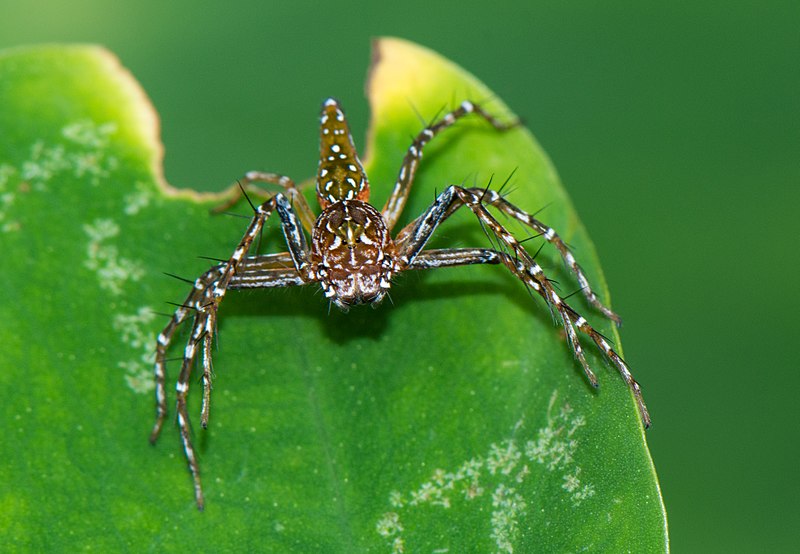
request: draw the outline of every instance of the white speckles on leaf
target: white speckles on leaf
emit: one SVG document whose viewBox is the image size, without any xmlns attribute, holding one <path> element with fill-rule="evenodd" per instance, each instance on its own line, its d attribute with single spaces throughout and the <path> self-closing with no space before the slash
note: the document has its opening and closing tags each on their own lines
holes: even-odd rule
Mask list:
<svg viewBox="0 0 800 554">
<path fill-rule="evenodd" d="M 88 119 L 65 126 L 62 130 L 62 135 L 72 143 L 70 147 L 79 146 L 82 150 L 69 154 L 69 160 L 73 169 L 74 176 L 80 179 L 88 176 L 92 185 L 97 186 L 103 178 L 107 177 L 118 165 L 118 161 L 115 157 L 107 155 L 106 151 L 111 137 L 118 130 L 115 122 L 96 124 Z"/>
<path fill-rule="evenodd" d="M 150 394 L 155 387 L 151 371 L 144 369 L 148 364 L 143 365 L 141 360 L 128 360 L 119 362 L 118 366 L 125 371 L 125 382 L 130 389 L 139 394 Z"/>
<path fill-rule="evenodd" d="M 376 527 L 377 532 L 384 538 L 390 539 L 391 551 L 394 554 L 400 554 L 405 552 L 405 546 L 403 538 L 399 535 L 403 532 L 403 527 L 400 521 L 399 516 L 396 512 L 388 512 L 383 515 L 381 519 L 377 522 Z"/>
<path fill-rule="evenodd" d="M 404 541 L 402 537 L 395 537 L 392 542 L 392 554 L 401 554 L 405 552 L 405 545 Z"/>
<path fill-rule="evenodd" d="M 391 491 L 389 498 L 390 505 L 395 508 L 399 508 L 404 507 L 405 503 L 402 497 L 402 493 L 398 491 Z"/>
<path fill-rule="evenodd" d="M 573 411 L 569 405 L 563 405 L 556 415 L 552 414 L 557 395 L 555 392 L 551 397 L 548 409 L 548 425 L 538 431 L 537 441 L 528 441 L 525 446 L 525 453 L 528 458 L 544 466 L 548 471 L 567 470 L 563 477 L 563 489 L 568 492 L 575 507 L 596 493 L 592 484 L 582 484 L 578 476 L 582 469 L 575 464 L 574 456 L 578 446 L 578 442 L 574 437 L 577 430 L 586 424 L 585 417 L 581 415 L 573 415 Z"/>
<path fill-rule="evenodd" d="M 89 120 L 78 122 L 65 126 L 61 134 L 67 142 L 56 144 L 48 144 L 41 140 L 32 143 L 29 158 L 23 162 L 19 173 L 21 180 L 30 183 L 34 191 L 41 192 L 48 190 L 48 186 L 61 179 L 66 175 L 79 179 L 88 179 L 90 184 L 96 186 L 114 170 L 118 167 L 118 160 L 107 153 L 110 136 L 116 132 L 116 123 L 97 124 Z"/>
<path fill-rule="evenodd" d="M 116 236 L 119 232 L 119 227 L 113 220 L 107 219 L 96 219 L 92 225 L 84 225 L 83 228 L 89 237 L 91 242 L 99 243 L 105 239 Z"/>
<path fill-rule="evenodd" d="M 113 122 L 109 122 L 98 125 L 89 120 L 83 120 L 66 126 L 62 130 L 62 134 L 65 138 L 74 143 L 88 148 L 101 149 L 108 146 L 110 136 L 117 132 L 117 124 Z"/>
<path fill-rule="evenodd" d="M 74 165 L 74 176 L 78 178 L 83 178 L 88 176 L 92 185 L 97 186 L 103 178 L 107 177 L 110 171 L 114 170 L 118 165 L 116 158 L 110 158 L 104 159 L 102 152 L 86 152 L 75 154 L 72 158 Z"/>
<path fill-rule="evenodd" d="M 492 494 L 492 505 L 494 509 L 491 516 L 492 530 L 491 537 L 495 542 L 498 552 L 512 553 L 514 549 L 512 540 L 518 534 L 518 517 L 525 513 L 526 504 L 521 495 L 513 488 L 500 483 Z"/>
<path fill-rule="evenodd" d="M 376 523 L 376 529 L 379 534 L 384 537 L 391 537 L 403 531 L 402 525 L 400 522 L 399 515 L 395 512 L 384 513 L 382 518 Z"/>
<path fill-rule="evenodd" d="M 503 442 L 501 446 L 494 444 L 491 445 L 489 454 L 486 463 L 487 468 L 492 475 L 499 472 L 505 475 L 509 475 L 517 465 L 522 455 L 513 440 L 508 440 Z"/>
<path fill-rule="evenodd" d="M 8 164 L 0 164 L 0 231 L 5 232 L 13 231 L 19 229 L 19 223 L 9 218 L 15 199 L 15 195 L 12 189 L 12 182 L 11 177 L 17 173 L 16 168 Z"/>
<path fill-rule="evenodd" d="M 152 349 L 152 334 L 149 325 L 154 319 L 154 314 L 151 308 L 147 307 L 140 307 L 135 314 L 115 314 L 113 321 L 113 325 L 114 329 L 120 332 L 122 341 L 132 348 L 137 349 L 147 348 L 148 350 Z"/>
<path fill-rule="evenodd" d="M 142 306 L 135 314 L 115 314 L 112 324 L 114 329 L 119 332 L 121 341 L 127 346 L 134 351 L 133 358 L 118 363 L 119 367 L 124 370 L 126 383 L 134 392 L 142 394 L 151 392 L 154 387 L 151 368 L 153 361 L 152 331 L 151 326 L 155 316 L 151 308 Z"/>
<path fill-rule="evenodd" d="M 568 492 L 573 492 L 580 486 L 580 482 L 576 475 L 563 475 L 564 483 L 561 487 Z"/>
<path fill-rule="evenodd" d="M 10 177 L 16 173 L 16 169 L 14 166 L 4 163 L 0 165 L 0 191 L 6 191 L 9 183 Z"/>
<path fill-rule="evenodd" d="M 574 472 L 563 476 L 564 483 L 562 484 L 562 488 L 570 494 L 574 505 L 577 506 L 584 500 L 595 495 L 595 488 L 590 484 L 582 484 L 582 483 L 578 476 L 581 471 L 581 467 L 575 467 Z"/>
<path fill-rule="evenodd" d="M 19 230 L 22 226 L 18 220 L 10 221 L 11 206 L 21 198 L 19 191 L 40 193 L 49 191 L 52 186 L 61 187 L 65 186 L 68 179 L 84 181 L 95 187 L 109 177 L 119 164 L 118 159 L 108 153 L 110 138 L 117 130 L 116 123 L 97 124 L 89 119 L 66 125 L 61 131 L 64 142 L 50 143 L 43 140 L 37 140 L 31 144 L 28 156 L 16 166 L 5 163 L 0 165 L 0 229 L 4 232 Z"/>
<path fill-rule="evenodd" d="M 112 219 L 96 219 L 90 224 L 84 225 L 83 229 L 90 239 L 87 245 L 87 258 L 83 265 L 97 274 L 100 287 L 115 295 L 121 295 L 123 284 L 129 280 L 138 281 L 144 274 L 143 268 L 138 264 L 128 259 L 121 257 L 116 246 L 108 243 L 108 239 L 112 238 L 119 234 L 119 227 Z"/>
<path fill-rule="evenodd" d="M 547 472 L 561 471 L 563 480 L 562 488 L 575 506 L 594 495 L 595 487 L 578 479 L 582 469 L 575 464 L 575 457 L 579 444 L 575 434 L 585 423 L 585 417 L 574 414 L 571 406 L 563 405 L 556 411 L 557 392 L 553 392 L 549 404 L 546 425 L 537 430 L 535 440 L 519 441 L 515 437 L 524 427 L 522 420 L 513 426 L 512 437 L 489 445 L 488 452 L 483 456 L 476 456 L 464 462 L 454 471 L 435 469 L 428 481 L 406 494 L 395 490 L 390 493 L 389 502 L 394 511 L 383 515 L 378 525 L 378 532 L 385 538 L 390 539 L 387 544 L 396 552 L 394 545 L 399 541 L 404 549 L 413 539 L 402 536 L 404 529 L 401 519 L 416 517 L 411 510 L 423 506 L 438 507 L 449 509 L 459 503 L 463 503 L 482 514 L 490 515 L 491 531 L 484 546 L 482 550 L 509 553 L 514 551 L 514 544 L 520 540 L 520 521 L 535 498 L 523 498 L 528 479 L 535 479 L 537 465 Z"/>
<path fill-rule="evenodd" d="M 124 201 L 125 206 L 124 211 L 126 215 L 135 215 L 143 208 L 149 205 L 153 195 L 152 189 L 144 183 L 136 181 L 135 186 L 135 191 L 125 196 Z"/>
<path fill-rule="evenodd" d="M 525 446 L 525 453 L 531 460 L 543 465 L 550 471 L 564 469 L 573 463 L 573 456 L 579 444 L 572 438 L 576 430 L 585 425 L 585 418 L 581 416 L 572 417 L 572 408 L 568 405 L 562 406 L 558 414 L 554 416 L 552 414 L 553 408 L 557 395 L 554 393 L 550 400 L 548 411 L 548 425 L 538 431 L 537 439 L 533 441 L 528 441 Z"/>
<path fill-rule="evenodd" d="M 31 151 L 29 159 L 23 162 L 20 174 L 21 179 L 32 184 L 33 190 L 40 191 L 44 191 L 47 189 L 46 184 L 57 174 L 70 168 L 70 163 L 65 154 L 65 150 L 63 145 L 48 146 L 42 141 L 36 141 L 31 147 Z"/>
</svg>

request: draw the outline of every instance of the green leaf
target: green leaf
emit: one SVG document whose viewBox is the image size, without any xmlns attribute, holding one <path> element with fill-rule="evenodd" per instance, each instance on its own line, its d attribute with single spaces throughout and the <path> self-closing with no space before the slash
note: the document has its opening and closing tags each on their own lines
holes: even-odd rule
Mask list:
<svg viewBox="0 0 800 554">
<path fill-rule="evenodd" d="M 99 48 L 76 46 L 13 50 L 0 54 L 0 232 L 5 298 L 0 306 L 4 436 L 0 450 L 0 534 L 10 550 L 65 551 L 79 550 L 371 552 L 662 551 L 667 548 L 666 520 L 656 478 L 632 395 L 617 374 L 590 350 L 602 386 L 596 392 L 586 381 L 547 308 L 502 267 L 470 267 L 401 275 L 392 287 L 392 300 L 374 309 L 359 307 L 346 314 L 330 309 L 316 287 L 229 293 L 221 309 L 209 430 L 194 429 L 206 494 L 206 512 L 198 512 L 173 416 L 154 448 L 146 442 L 154 416 L 151 375 L 155 336 L 168 319 L 154 312 L 170 312 L 190 286 L 162 275 L 165 271 L 193 279 L 210 265 L 197 256 L 229 257 L 247 221 L 207 213 L 221 198 L 171 189 L 162 179 L 157 119 L 140 88 L 112 56 Z M 402 223 L 417 217 L 449 183 L 499 184 L 512 174 L 509 199 L 554 226 L 571 245 L 593 284 L 608 300 L 595 252 L 547 158 L 525 129 L 499 134 L 475 117 L 443 133 L 428 147 Z M 512 118 L 507 108 L 473 77 L 429 51 L 396 39 L 379 40 L 368 92 L 374 117 L 366 157 L 376 206 L 384 203 L 411 137 L 422 128 L 417 113 L 427 120 L 463 99 L 483 100 L 492 113 Z M 475 217 L 465 210 L 442 226 L 430 247 L 490 245 Z M 553 251 L 546 247 L 538 259 L 566 293 L 578 287 Z M 570 301 L 606 335 L 618 342 L 617 331 L 576 296 Z M 285 250 L 274 220 L 265 233 L 262 252 Z M 198 419 L 201 387 L 193 378 L 190 411 Z M 169 354 L 178 358 L 187 337 L 185 329 Z M 523 238 L 526 231 L 511 223 L 510 229 Z M 167 366 L 174 381 L 178 361 Z"/>
</svg>

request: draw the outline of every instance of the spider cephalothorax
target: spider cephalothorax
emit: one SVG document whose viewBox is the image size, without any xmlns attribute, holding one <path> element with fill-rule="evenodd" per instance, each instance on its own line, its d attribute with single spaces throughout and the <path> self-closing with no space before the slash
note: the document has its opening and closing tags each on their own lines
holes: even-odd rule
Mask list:
<svg viewBox="0 0 800 554">
<path fill-rule="evenodd" d="M 597 385 L 596 377 L 587 363 L 577 332 L 585 333 L 609 361 L 615 365 L 635 395 L 645 427 L 651 422 L 637 382 L 608 341 L 558 295 L 542 269 L 508 230 L 487 210 L 487 205 L 530 228 L 554 246 L 577 279 L 587 300 L 609 319 L 619 323 L 619 317 L 599 301 L 578 263 L 555 230 L 513 205 L 495 190 L 451 185 L 438 195 L 431 207 L 392 237 L 391 233 L 403 210 L 425 145 L 440 132 L 472 112 L 501 132 L 516 126 L 516 122 L 502 123 L 469 100 L 419 132 L 404 157 L 392 193 L 380 212 L 369 203 L 369 181 L 355 149 L 344 114 L 335 100 L 329 98 L 323 105 L 320 121 L 320 155 L 316 187 L 321 213 L 317 218 L 290 178 L 272 173 L 250 172 L 240 181 L 242 193 L 256 182 L 276 184 L 284 189 L 258 206 L 246 232 L 228 260 L 209 269 L 196 280 L 190 294 L 158 337 L 155 367 L 157 415 L 150 442 L 156 441 L 166 416 L 166 353 L 178 327 L 191 316 L 195 320 L 185 349 L 177 386 L 177 419 L 185 452 L 193 478 L 197 505 L 202 510 L 204 503 L 196 452 L 191 440 L 187 401 L 190 378 L 197 352 L 202 349 L 204 393 L 200 424 L 207 427 L 212 374 L 211 355 L 219 306 L 228 289 L 285 287 L 318 283 L 329 301 L 346 311 L 353 304 L 380 302 L 390 287 L 393 276 L 404 271 L 478 264 L 501 264 L 528 287 L 540 295 L 562 322 L 568 342 L 592 385 Z M 498 248 L 423 249 L 439 224 L 465 205 L 498 242 Z M 282 253 L 248 256 L 249 250 L 273 212 L 278 214 L 289 251 Z"/>
</svg>

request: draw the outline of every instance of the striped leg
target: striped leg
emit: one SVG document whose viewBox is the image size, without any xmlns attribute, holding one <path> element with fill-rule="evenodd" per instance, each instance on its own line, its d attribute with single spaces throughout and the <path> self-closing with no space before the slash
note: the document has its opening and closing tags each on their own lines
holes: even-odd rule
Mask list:
<svg viewBox="0 0 800 554">
<path fill-rule="evenodd" d="M 396 182 L 388 200 L 381 211 L 389 231 L 397 222 L 404 208 L 419 164 L 423 154 L 423 149 L 427 143 L 443 130 L 451 126 L 460 119 L 471 113 L 477 114 L 499 131 L 504 131 L 519 125 L 519 120 L 508 123 L 502 122 L 491 115 L 480 106 L 470 101 L 464 101 L 458 108 L 448 113 L 434 123 L 429 125 L 416 136 L 404 157 Z"/>
<path fill-rule="evenodd" d="M 232 278 L 228 285 L 228 289 L 265 288 L 296 286 L 307 284 L 306 280 L 298 273 L 293 264 L 290 254 L 287 252 L 275 254 L 260 255 L 245 258 L 238 271 Z"/>
<path fill-rule="evenodd" d="M 468 188 L 469 194 L 479 196 L 483 204 L 490 204 L 505 214 L 517 220 L 530 227 L 550 243 L 556 247 L 565 263 L 576 277 L 580 285 L 582 293 L 591 304 L 606 317 L 615 322 L 617 326 L 621 325 L 621 317 L 603 304 L 592 289 L 584 272 L 567 246 L 554 229 L 541 222 L 532 215 L 520 209 L 506 200 L 496 191 L 490 189 L 474 188 Z M 461 206 L 460 199 L 453 202 L 446 213 L 447 217 Z"/>
<path fill-rule="evenodd" d="M 399 251 L 399 259 L 404 269 L 451 266 L 472 263 L 503 263 L 513 274 L 541 296 L 552 310 L 556 310 L 559 314 L 570 345 L 590 382 L 597 387 L 597 379 L 587 362 L 576 331 L 576 327 L 589 336 L 602 352 L 618 369 L 635 396 L 645 426 L 649 426 L 650 420 L 638 383 L 634 380 L 626 364 L 602 336 L 595 330 L 557 294 L 541 268 L 510 233 L 491 215 L 482 202 L 483 189 L 476 191 L 456 186 L 449 186 L 436 200 L 426 213 L 415 221 L 411 229 L 404 229 L 405 239 Z M 421 252 L 425 244 L 440 223 L 455 211 L 449 208 L 454 205 L 469 207 L 482 223 L 509 249 L 510 253 L 482 249 L 444 250 Z"/>
<path fill-rule="evenodd" d="M 313 227 L 316 217 L 303 196 L 292 179 L 287 176 L 269 172 L 249 171 L 236 183 L 240 186 L 234 186 L 231 198 L 211 211 L 215 213 L 226 211 L 235 205 L 248 192 L 267 201 L 273 194 L 258 187 L 257 183 L 278 185 L 284 189 L 305 229 L 310 233 Z"/>
<path fill-rule="evenodd" d="M 195 282 L 192 291 L 177 309 L 167 325 L 157 337 L 156 358 L 154 369 L 156 388 L 156 400 L 157 410 L 156 421 L 150 436 L 150 442 L 155 443 L 161 431 L 167 412 L 165 384 L 166 380 L 166 353 L 176 331 L 192 314 L 199 314 L 203 301 L 204 293 L 212 283 L 219 279 L 221 267 L 217 266 L 209 270 L 198 278 Z"/>
<path fill-rule="evenodd" d="M 407 269 L 411 270 L 434 269 L 466 265 L 485 264 L 498 264 L 503 263 L 501 259 L 501 253 L 491 249 L 477 248 L 454 248 L 452 249 L 438 249 L 424 250 L 417 255 L 412 262 L 408 265 Z"/>
<path fill-rule="evenodd" d="M 541 268 L 530 256 L 513 236 L 492 216 L 482 204 L 480 194 L 473 193 L 463 187 L 449 186 L 435 201 L 429 210 L 418 219 L 413 229 L 405 234 L 405 240 L 399 252 L 399 261 L 407 267 L 413 260 L 441 222 L 452 213 L 449 209 L 454 202 L 459 202 L 463 205 L 467 205 L 486 226 L 514 252 L 514 258 L 509 262 L 507 256 L 500 259 L 512 272 L 525 271 L 529 273 L 531 278 L 530 286 L 544 298 L 551 310 L 555 308 L 561 316 L 564 328 L 575 355 L 593 386 L 597 384 L 597 379 L 586 361 L 572 321 L 566 312 L 566 305 L 555 291 Z"/>
<path fill-rule="evenodd" d="M 206 332 L 209 328 L 213 329 L 216 319 L 216 307 L 212 300 L 210 304 L 206 303 L 199 309 L 196 315 L 190 338 L 184 351 L 184 356 L 176 388 L 177 397 L 176 402 L 177 420 L 182 442 L 189 467 L 192 474 L 197 508 L 203 511 L 204 505 L 204 500 L 196 452 L 191 441 L 191 423 L 187 408 L 187 399 L 191 374 L 198 348 L 201 341 L 208 345 L 212 339 L 212 333 Z M 208 353 L 204 347 L 204 370 L 203 383 L 205 391 L 210 391 L 210 358 L 205 357 Z M 203 415 L 206 420 L 208 407 L 204 391 Z M 210 300 L 210 288 L 205 290 L 205 299 Z"/>
<path fill-rule="evenodd" d="M 187 409 L 187 399 L 192 368 L 202 341 L 203 359 L 203 384 L 204 390 L 201 417 L 202 427 L 207 428 L 209 415 L 212 369 L 211 353 L 216 325 L 217 311 L 231 282 L 241 266 L 249 249 L 273 211 L 278 211 L 290 252 L 274 256 L 281 263 L 291 262 L 295 275 L 301 275 L 301 268 L 305 271 L 307 267 L 308 249 L 300 223 L 287 198 L 279 192 L 254 210 L 255 214 L 240 242 L 227 262 L 210 269 L 195 281 L 193 290 L 183 305 L 179 306 L 169 323 L 158 337 L 155 371 L 157 408 L 156 422 L 150 437 L 151 443 L 156 440 L 161 430 L 166 413 L 165 384 L 165 362 L 166 352 L 178 327 L 194 312 L 194 321 L 189 340 L 185 348 L 180 374 L 176 383 L 177 399 L 177 419 L 186 457 L 193 477 L 197 507 L 202 510 L 204 502 L 197 456 L 191 440 L 191 424 Z M 282 277 L 286 277 L 284 267 Z"/>
<path fill-rule="evenodd" d="M 643 423 L 646 428 L 650 426 L 651 422 L 650 416 L 644 401 L 640 386 L 633 376 L 625 361 L 613 349 L 606 339 L 599 333 L 582 317 L 576 312 L 570 308 L 571 316 L 576 327 L 591 338 L 591 339 L 610 361 L 615 365 L 625 381 L 634 394 L 640 412 L 642 416 Z"/>
</svg>

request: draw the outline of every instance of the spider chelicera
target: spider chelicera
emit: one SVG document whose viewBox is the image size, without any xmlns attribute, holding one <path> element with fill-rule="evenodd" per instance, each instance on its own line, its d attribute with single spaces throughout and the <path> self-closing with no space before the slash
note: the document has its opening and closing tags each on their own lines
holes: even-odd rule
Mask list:
<svg viewBox="0 0 800 554">
<path fill-rule="evenodd" d="M 597 380 L 586 360 L 576 330 L 582 331 L 617 368 L 635 396 L 645 427 L 651 423 L 639 386 L 625 363 L 608 341 L 558 295 L 543 271 L 515 237 L 486 209 L 489 205 L 525 225 L 556 247 L 571 272 L 575 275 L 587 300 L 606 317 L 619 324 L 619 317 L 600 302 L 570 250 L 554 230 L 505 200 L 496 190 L 449 185 L 425 212 L 392 237 L 390 233 L 404 209 L 425 145 L 439 133 L 470 113 L 478 115 L 500 132 L 516 126 L 517 122 L 503 123 L 469 100 L 419 132 L 407 151 L 390 197 L 380 212 L 369 203 L 369 182 L 353 143 L 345 116 L 336 100 L 330 98 L 323 103 L 320 121 L 320 155 L 316 184 L 317 198 L 322 211 L 317 218 L 291 179 L 274 173 L 250 172 L 240 182 L 240 194 L 255 183 L 275 184 L 285 189 L 259 205 L 245 233 L 229 260 L 214 266 L 197 278 L 192 291 L 157 338 L 155 369 L 157 416 L 149 441 L 156 442 L 167 414 L 165 387 L 166 353 L 179 326 L 193 315 L 194 320 L 177 382 L 177 420 L 186 457 L 193 477 L 197 505 L 202 511 L 204 504 L 198 461 L 191 438 L 187 404 L 190 376 L 198 350 L 202 350 L 204 391 L 200 422 L 204 428 L 208 425 L 212 370 L 211 353 L 219 307 L 228 289 L 288 287 L 318 283 L 329 301 L 345 311 L 352 305 L 380 302 L 388 292 L 394 276 L 404 271 L 478 264 L 501 264 L 528 287 L 539 294 L 562 322 L 567 340 L 592 385 L 597 386 Z M 501 245 L 503 249 L 483 248 L 423 249 L 439 224 L 465 205 Z M 247 256 L 252 244 L 274 211 L 280 218 L 289 252 Z M 310 248 L 305 232 L 311 234 Z"/>
</svg>

